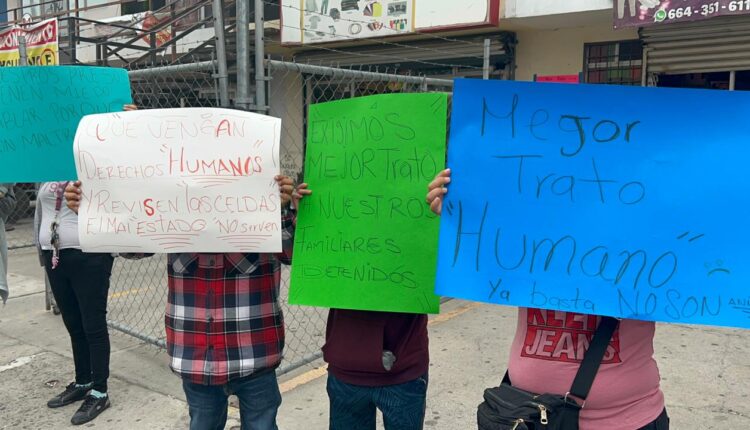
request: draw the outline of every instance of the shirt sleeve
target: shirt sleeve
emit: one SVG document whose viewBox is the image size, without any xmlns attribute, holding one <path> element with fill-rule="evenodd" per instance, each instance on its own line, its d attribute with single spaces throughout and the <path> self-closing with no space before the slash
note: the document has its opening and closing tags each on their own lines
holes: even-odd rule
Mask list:
<svg viewBox="0 0 750 430">
<path fill-rule="evenodd" d="M 278 256 L 279 260 L 284 264 L 288 265 L 292 265 L 292 259 L 294 243 L 294 236 L 296 225 L 297 210 L 289 208 L 284 208 L 282 211 L 281 227 L 282 239 L 282 252 Z"/>
</svg>

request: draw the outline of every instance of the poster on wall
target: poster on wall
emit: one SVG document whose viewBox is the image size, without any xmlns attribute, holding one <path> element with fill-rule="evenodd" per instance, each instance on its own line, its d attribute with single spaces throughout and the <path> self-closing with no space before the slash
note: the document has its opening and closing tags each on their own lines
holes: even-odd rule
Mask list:
<svg viewBox="0 0 750 430">
<path fill-rule="evenodd" d="M 497 26 L 499 20 L 500 0 L 463 0 L 459 2 L 450 0 L 280 0 L 281 29 L 282 44 L 309 44 L 367 38 L 377 38 L 400 35 L 404 33 L 437 31 L 449 29 L 464 29 Z"/>
<path fill-rule="evenodd" d="M 34 25 L 24 27 L 14 26 L 0 31 L 0 67 L 34 65 L 59 65 L 58 46 L 58 24 L 57 19 L 50 19 Z M 19 36 L 25 36 L 26 42 L 27 64 L 21 64 L 21 57 L 19 47 Z"/>
<path fill-rule="evenodd" d="M 679 1 L 671 0 L 614 0 L 614 28 L 646 26 L 678 22 L 702 20 L 719 16 L 730 15 L 744 15 L 750 13 L 750 0 L 683 0 Z"/>
<path fill-rule="evenodd" d="M 449 29 L 457 29 L 495 26 L 499 23 L 500 0 L 464 0 L 460 2 L 453 0 L 415 0 L 415 28 L 419 31 L 435 31 Z"/>
<path fill-rule="evenodd" d="M 302 0 L 302 43 L 313 43 L 337 41 L 365 38 L 391 36 L 399 34 L 412 32 L 414 27 L 414 0 Z"/>
</svg>

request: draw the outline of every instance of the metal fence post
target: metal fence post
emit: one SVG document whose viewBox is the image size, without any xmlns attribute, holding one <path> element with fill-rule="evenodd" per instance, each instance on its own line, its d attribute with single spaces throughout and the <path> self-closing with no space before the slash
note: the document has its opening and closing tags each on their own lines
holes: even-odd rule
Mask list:
<svg viewBox="0 0 750 430">
<path fill-rule="evenodd" d="M 68 33 L 69 41 L 68 39 L 69 47 L 69 53 L 71 64 L 77 64 L 77 42 L 78 22 L 70 19 L 67 20 L 68 26 Z"/>
<path fill-rule="evenodd" d="M 237 52 L 237 93 L 235 99 L 235 105 L 240 108 L 246 110 L 250 108 L 249 87 L 249 39 L 248 35 L 249 27 L 249 0 L 237 0 L 236 5 L 236 16 L 237 22 L 236 26 Z"/>
<path fill-rule="evenodd" d="M 19 65 L 23 66 L 27 66 L 28 64 L 27 51 L 26 40 L 25 35 L 19 35 L 18 37 L 19 49 L 19 54 L 20 56 L 19 61 Z"/>
<path fill-rule="evenodd" d="M 257 112 L 262 113 L 267 112 L 266 89 L 266 82 L 264 62 L 265 53 L 264 46 L 264 0 L 254 0 L 255 15 L 254 19 L 255 27 L 255 72 L 256 94 L 255 106 Z"/>
<path fill-rule="evenodd" d="M 218 72 L 215 76 L 218 82 L 219 92 L 219 106 L 224 107 L 229 107 L 228 78 L 227 57 L 226 52 L 225 33 L 223 13 L 223 4 L 222 0 L 213 0 L 212 4 L 213 8 L 214 24 L 214 28 L 216 39 L 216 52 L 218 64 Z"/>
<path fill-rule="evenodd" d="M 491 43 L 491 39 L 487 38 L 484 41 L 484 47 L 483 70 L 483 79 L 488 80 L 490 76 L 490 65 Z"/>
</svg>

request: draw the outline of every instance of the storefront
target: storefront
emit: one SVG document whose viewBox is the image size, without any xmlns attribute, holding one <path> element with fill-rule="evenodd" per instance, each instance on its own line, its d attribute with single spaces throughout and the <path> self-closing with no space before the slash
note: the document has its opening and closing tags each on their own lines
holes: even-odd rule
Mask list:
<svg viewBox="0 0 750 430">
<path fill-rule="evenodd" d="M 704 21 L 642 28 L 640 34 L 644 44 L 644 83 L 657 86 L 739 90 L 750 90 L 750 16 L 716 18 Z"/>
<path fill-rule="evenodd" d="M 648 3 L 650 7 L 644 6 L 642 1 L 638 8 L 633 7 L 635 0 L 616 0 L 615 27 L 638 26 L 640 38 L 643 43 L 643 67 L 642 84 L 651 86 L 735 90 L 750 90 L 750 0 L 686 0 L 679 2 L 665 0 Z M 627 2 L 631 10 L 623 6 Z"/>
</svg>

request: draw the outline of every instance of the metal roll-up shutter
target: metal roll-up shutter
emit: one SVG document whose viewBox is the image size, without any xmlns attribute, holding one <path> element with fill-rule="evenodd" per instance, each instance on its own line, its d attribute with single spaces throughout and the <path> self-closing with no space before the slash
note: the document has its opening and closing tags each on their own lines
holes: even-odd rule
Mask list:
<svg viewBox="0 0 750 430">
<path fill-rule="evenodd" d="M 445 38 L 437 37 L 424 40 L 403 41 L 395 42 L 390 39 L 383 39 L 383 41 L 372 41 L 368 47 L 368 40 L 363 39 L 360 46 L 353 48 L 324 49 L 320 51 L 311 51 L 299 53 L 295 57 L 296 61 L 324 64 L 334 64 L 344 67 L 359 65 L 374 65 L 400 63 L 426 63 L 438 61 L 442 63 L 449 63 L 460 60 L 472 60 L 481 64 L 484 51 L 484 38 L 492 39 L 490 56 L 496 58 L 501 58 L 508 55 L 507 41 L 509 36 L 505 33 L 482 36 Z"/>
<path fill-rule="evenodd" d="M 741 70 L 750 70 L 750 17 L 726 17 L 709 19 L 704 21 L 647 27 L 640 29 L 640 36 L 644 43 L 647 72 L 654 74 L 676 74 Z"/>
</svg>

